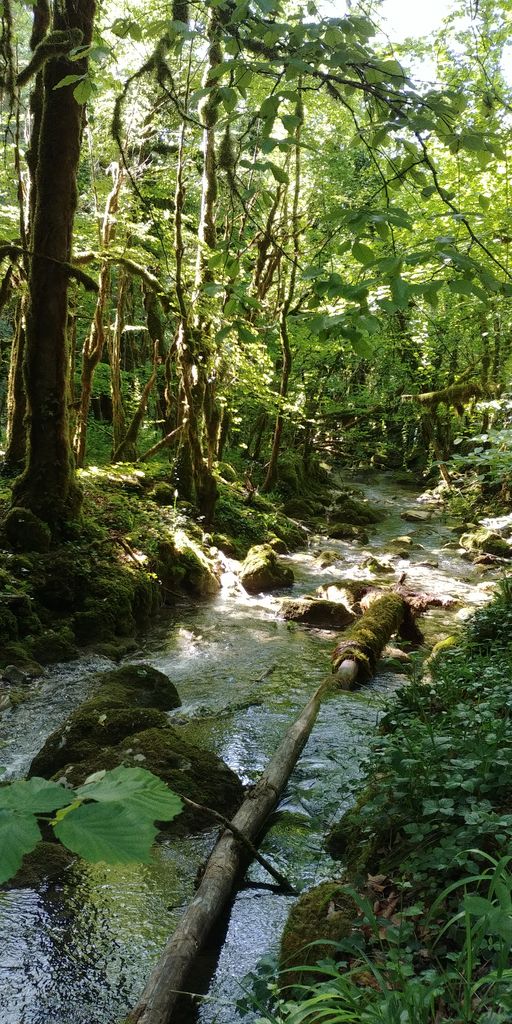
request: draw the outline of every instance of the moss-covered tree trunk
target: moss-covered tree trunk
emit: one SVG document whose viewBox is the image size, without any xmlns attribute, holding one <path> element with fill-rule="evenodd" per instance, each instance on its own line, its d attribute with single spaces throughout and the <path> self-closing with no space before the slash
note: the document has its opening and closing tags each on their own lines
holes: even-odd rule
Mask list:
<svg viewBox="0 0 512 1024">
<path fill-rule="evenodd" d="M 24 469 L 27 452 L 27 404 L 23 370 L 25 359 L 25 322 L 27 306 L 27 294 L 23 293 L 17 306 L 15 329 L 9 369 L 8 392 L 7 442 L 3 465 L 6 475 L 17 475 Z M 30 143 L 26 156 L 30 177 L 30 184 L 27 209 L 24 202 L 20 171 L 18 190 L 20 210 L 20 233 L 25 247 L 30 235 L 35 213 L 37 192 L 37 165 L 44 96 L 43 74 L 41 70 L 36 76 L 29 103 L 32 122 Z M 48 0 L 37 0 L 34 6 L 30 47 L 32 52 L 43 39 L 50 25 L 50 12 Z M 24 272 L 27 276 L 30 271 L 29 253 L 24 251 Z"/>
<path fill-rule="evenodd" d="M 33 254 L 30 260 L 29 291 L 26 331 L 25 377 L 28 408 L 28 451 L 26 469 L 13 488 L 13 504 L 28 508 L 56 529 L 65 521 L 79 514 L 81 496 L 75 473 L 69 435 L 68 410 L 68 374 L 69 360 L 67 326 L 69 277 L 66 267 L 71 257 L 73 223 L 77 200 L 76 177 L 80 153 L 83 118 L 83 109 L 73 96 L 73 86 L 56 87 L 66 75 L 86 74 L 87 59 L 71 62 L 64 56 L 47 61 L 43 73 L 43 99 L 35 181 L 36 199 L 31 243 Z M 70 47 L 76 46 L 79 32 L 82 46 L 91 42 L 96 0 L 65 0 L 54 5 L 52 29 L 70 35 Z"/>
</svg>

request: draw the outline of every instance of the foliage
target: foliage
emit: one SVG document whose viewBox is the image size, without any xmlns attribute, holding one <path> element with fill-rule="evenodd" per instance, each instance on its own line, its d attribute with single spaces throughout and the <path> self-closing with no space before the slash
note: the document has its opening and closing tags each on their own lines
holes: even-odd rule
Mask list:
<svg viewBox="0 0 512 1024">
<path fill-rule="evenodd" d="M 74 791 L 58 783 L 35 777 L 5 784 L 0 787 L 0 883 L 13 877 L 21 866 L 24 855 L 31 852 L 42 838 L 38 820 L 49 822 L 57 839 L 72 852 L 90 861 L 104 861 L 108 863 L 149 862 L 151 846 L 158 831 L 154 824 L 154 820 L 169 821 L 181 812 L 182 802 L 161 780 L 145 769 L 120 767 L 109 771 L 99 771 Z M 55 816 L 49 819 L 48 814 L 55 811 Z"/>
</svg>

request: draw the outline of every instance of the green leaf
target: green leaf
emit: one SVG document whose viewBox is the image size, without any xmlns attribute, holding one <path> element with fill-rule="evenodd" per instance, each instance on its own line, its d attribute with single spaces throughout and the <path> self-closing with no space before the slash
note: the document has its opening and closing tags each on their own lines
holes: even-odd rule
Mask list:
<svg viewBox="0 0 512 1024">
<path fill-rule="evenodd" d="M 163 781 L 144 768 L 129 768 L 121 766 L 104 774 L 101 779 L 94 778 L 77 789 L 75 794 L 82 799 L 90 799 L 103 803 L 120 803 L 129 811 L 151 821 L 158 820 L 171 820 L 181 812 L 183 805 L 178 795 L 173 793 Z"/>
<path fill-rule="evenodd" d="M 289 177 L 287 173 L 283 168 L 271 161 L 268 161 L 268 166 L 277 182 L 284 184 L 288 184 L 289 180 Z"/>
<path fill-rule="evenodd" d="M 35 817 L 30 814 L 22 814 L 12 809 L 0 809 L 0 883 L 4 882 L 14 876 L 21 865 L 23 856 L 32 851 L 42 837 Z"/>
<path fill-rule="evenodd" d="M 90 862 L 103 861 L 110 863 L 150 862 L 150 850 L 158 830 L 145 818 L 138 818 L 125 807 L 115 802 L 106 801 L 82 805 L 67 815 L 64 819 L 54 826 L 55 836 L 69 849 Z"/>
<path fill-rule="evenodd" d="M 66 789 L 57 783 L 42 778 L 34 777 L 26 781 L 15 781 L 4 787 L 0 787 L 0 808 L 10 808 L 19 812 L 38 813 L 50 812 L 69 804 L 76 798 L 73 790 Z"/>
<path fill-rule="evenodd" d="M 238 97 L 235 89 L 228 86 L 224 86 L 219 89 L 219 97 L 228 113 L 230 113 L 236 106 Z"/>
<path fill-rule="evenodd" d="M 376 257 L 372 249 L 368 246 L 358 241 L 355 241 L 352 247 L 352 254 L 356 260 L 364 265 L 368 265 L 374 262 Z"/>
<path fill-rule="evenodd" d="M 85 78 L 85 75 L 70 74 L 66 76 L 57 83 L 53 88 L 56 90 L 81 81 Z"/>
<path fill-rule="evenodd" d="M 73 92 L 73 96 L 77 102 L 82 105 L 86 103 L 89 99 L 94 90 L 93 83 L 89 76 L 85 76 L 81 82 L 76 86 Z"/>
</svg>

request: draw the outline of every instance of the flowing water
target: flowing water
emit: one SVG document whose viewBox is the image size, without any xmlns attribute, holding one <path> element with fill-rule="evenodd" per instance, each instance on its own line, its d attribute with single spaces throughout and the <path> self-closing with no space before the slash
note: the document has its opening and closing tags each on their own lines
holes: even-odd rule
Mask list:
<svg viewBox="0 0 512 1024">
<path fill-rule="evenodd" d="M 163 945 L 192 896 L 196 872 L 215 842 L 215 831 L 189 837 L 160 839 L 152 865 L 118 866 L 91 865 L 72 868 L 61 883 L 0 893 L 0 1024 L 116 1024 L 135 1002 Z M 130 660 L 147 660 L 168 674 L 177 685 L 183 704 L 169 719 L 190 724 L 197 742 L 212 747 L 247 784 L 253 782 L 264 767 L 286 729 L 328 671 L 334 634 L 285 622 L 278 618 L 279 596 L 251 597 L 240 591 L 229 572 L 218 598 L 194 606 L 184 605 L 165 615 Z M 352 801 L 352 791 L 384 698 L 405 679 L 390 669 L 379 672 L 369 686 L 354 694 L 337 694 L 325 700 L 315 727 L 261 847 L 298 889 L 339 874 L 340 865 L 332 862 L 321 845 L 328 827 Z M 295 574 L 294 594 L 306 593 L 339 577 L 374 580 L 369 568 L 360 568 L 366 556 L 390 553 L 390 539 L 408 534 L 415 539 L 405 558 L 393 556 L 393 568 L 418 590 L 457 598 L 454 609 L 432 609 L 421 622 L 429 643 L 454 631 L 469 608 L 488 599 L 493 573 L 485 575 L 444 545 L 455 540 L 449 524 L 434 509 L 431 522 L 403 522 L 401 510 L 430 508 L 384 475 L 374 483 L 362 485 L 366 495 L 389 513 L 366 546 L 311 536 L 308 549 L 288 557 Z M 233 903 L 220 956 L 214 960 L 210 990 L 198 1013 L 200 1024 L 235 1024 L 240 1018 L 233 1004 L 244 992 L 243 978 L 266 955 L 275 953 L 292 898 L 276 892 L 262 868 L 256 863 Z M 86 697 L 96 671 L 112 667 L 108 659 L 92 656 L 51 670 L 32 700 L 4 714 L 0 728 L 1 759 L 11 777 L 21 776 L 48 734 Z M 335 566 L 320 570 L 315 554 L 328 547 L 340 556 Z"/>
</svg>

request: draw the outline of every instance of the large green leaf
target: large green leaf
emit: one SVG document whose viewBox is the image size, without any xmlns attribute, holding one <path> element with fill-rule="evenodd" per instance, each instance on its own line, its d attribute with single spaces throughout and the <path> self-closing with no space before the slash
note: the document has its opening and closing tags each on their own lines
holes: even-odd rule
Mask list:
<svg viewBox="0 0 512 1024">
<path fill-rule="evenodd" d="M 20 867 L 24 855 L 32 851 L 42 837 L 35 816 L 27 813 L 23 814 L 11 809 L 2 809 L 0 811 L 0 884 L 12 878 Z"/>
<path fill-rule="evenodd" d="M 103 803 L 121 803 L 130 812 L 146 820 L 170 820 L 180 813 L 183 805 L 178 795 L 172 792 L 162 780 L 142 767 L 130 768 L 121 766 L 105 773 L 98 773 L 101 777 L 96 776 L 76 790 L 77 796 L 83 799 L 90 799 Z"/>
<path fill-rule="evenodd" d="M 40 814 L 52 811 L 70 804 L 76 796 L 73 791 L 65 788 L 57 783 L 42 778 L 34 777 L 28 780 L 16 781 L 0 788 L 0 808 L 10 808 L 19 812 L 36 813 Z"/>
<path fill-rule="evenodd" d="M 55 835 L 66 847 L 86 860 L 94 862 L 121 863 L 137 862 L 149 863 L 151 847 L 158 830 L 144 816 L 138 817 L 121 804 L 107 801 L 82 805 L 72 811 L 54 826 Z"/>
</svg>

